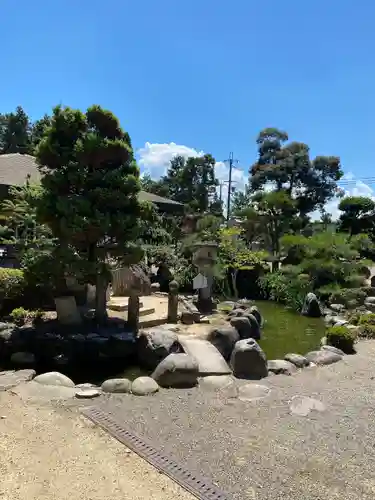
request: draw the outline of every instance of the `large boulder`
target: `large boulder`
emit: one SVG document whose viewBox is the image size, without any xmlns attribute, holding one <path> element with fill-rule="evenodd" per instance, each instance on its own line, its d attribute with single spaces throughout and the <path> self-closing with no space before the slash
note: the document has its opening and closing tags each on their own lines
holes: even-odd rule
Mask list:
<svg viewBox="0 0 375 500">
<path fill-rule="evenodd" d="M 250 338 L 251 339 L 244 339 L 237 342 L 232 353 L 230 363 L 232 369 L 235 376 L 239 378 L 252 379 L 260 379 L 268 375 L 267 360 L 265 354 L 255 340 Z"/>
<path fill-rule="evenodd" d="M 262 327 L 263 325 L 263 319 L 259 310 L 257 306 L 251 306 L 249 310 L 249 313 L 255 317 L 258 323 L 259 327 Z"/>
<path fill-rule="evenodd" d="M 312 351 L 306 354 L 306 358 L 310 363 L 314 363 L 316 365 L 327 365 L 340 361 L 342 358 L 342 356 L 334 352 L 327 350 L 321 350 L 319 351 Z"/>
<path fill-rule="evenodd" d="M 235 317 L 241 317 L 245 313 L 245 309 L 241 308 L 235 308 L 231 311 L 230 311 L 228 315 L 230 318 Z"/>
<path fill-rule="evenodd" d="M 70 378 L 63 374 L 58 372 L 48 372 L 36 376 L 34 379 L 34 382 L 44 385 L 49 385 L 67 387 L 73 388 L 75 385 L 73 381 Z"/>
<path fill-rule="evenodd" d="M 151 376 L 160 386 L 169 388 L 184 387 L 194 387 L 197 383 L 199 372 L 199 366 L 197 360 L 189 355 L 180 353 L 178 354 L 171 354 L 164 359 L 156 368 Z"/>
<path fill-rule="evenodd" d="M 183 352 L 178 342 L 178 337 L 176 333 L 162 328 L 153 328 L 148 330 L 141 330 L 138 340 L 138 358 L 141 365 L 147 369 L 154 370 L 161 361 L 173 352 Z"/>
<path fill-rule="evenodd" d="M 198 362 L 199 372 L 199 376 L 220 375 L 224 375 L 231 374 L 231 370 L 223 357 L 217 349 L 207 340 L 196 338 L 179 336 L 179 341 L 185 353 L 189 355 Z"/>
<path fill-rule="evenodd" d="M 239 317 L 235 317 L 230 320 L 230 324 L 237 330 L 241 339 L 253 338 L 259 341 L 260 335 L 260 329 L 255 317 L 252 315 L 248 314 L 245 316 Z"/>
<path fill-rule="evenodd" d="M 319 302 L 315 294 L 311 292 L 306 295 L 306 296 L 304 304 L 302 310 L 302 315 L 310 317 L 321 317 L 322 313 Z"/>
<path fill-rule="evenodd" d="M 207 340 L 212 343 L 221 354 L 225 360 L 229 360 L 233 350 L 236 342 L 241 339 L 237 329 L 231 326 L 223 327 L 217 328 L 211 331 L 208 336 Z"/>
</svg>

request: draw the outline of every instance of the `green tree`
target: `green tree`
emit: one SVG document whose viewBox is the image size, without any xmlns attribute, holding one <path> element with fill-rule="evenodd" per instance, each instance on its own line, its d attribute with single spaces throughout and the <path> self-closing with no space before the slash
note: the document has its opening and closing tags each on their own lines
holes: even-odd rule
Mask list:
<svg viewBox="0 0 375 500">
<path fill-rule="evenodd" d="M 46 133 L 48 128 L 51 126 L 51 117 L 45 114 L 41 119 L 37 120 L 32 124 L 30 133 L 31 139 L 31 151 L 33 155 L 36 148 L 39 143 Z"/>
<path fill-rule="evenodd" d="M 319 156 L 310 161 L 309 148 L 306 144 L 296 142 L 286 143 L 289 137 L 286 133 L 274 128 L 269 128 L 260 132 L 257 139 L 258 149 L 258 158 L 256 162 L 250 169 L 249 187 L 251 192 L 255 193 L 269 186 L 278 191 L 285 191 L 294 201 L 300 217 L 306 218 L 308 214 L 318 209 L 322 209 L 326 203 L 337 194 L 337 182 L 343 175 L 339 158 L 331 156 Z"/>
<path fill-rule="evenodd" d="M 371 198 L 363 197 L 350 196 L 342 199 L 339 204 L 338 208 L 342 213 L 339 218 L 339 229 L 340 231 L 349 233 L 349 238 L 356 234 L 370 232 L 375 226 L 375 203 Z"/>
<path fill-rule="evenodd" d="M 98 106 L 92 106 L 84 113 L 78 110 L 57 106 L 53 111 L 51 124 L 37 148 L 36 157 L 43 175 L 42 180 L 43 192 L 38 205 L 38 216 L 42 222 L 48 225 L 62 248 L 73 248 L 80 257 L 85 273 L 96 285 L 96 317 L 98 322 L 103 322 L 106 318 L 106 293 L 109 277 L 108 257 L 120 259 L 140 260 L 139 247 L 132 245 L 138 235 L 138 220 L 142 209 L 138 201 L 139 183 L 139 170 L 136 163 L 128 134 L 122 130 L 116 117 L 111 113 Z"/>
<path fill-rule="evenodd" d="M 31 152 L 31 136 L 30 138 L 31 124 L 28 116 L 21 106 L 18 106 L 14 112 L 0 115 L 0 154 L 20 153 L 25 154 Z"/>
</svg>

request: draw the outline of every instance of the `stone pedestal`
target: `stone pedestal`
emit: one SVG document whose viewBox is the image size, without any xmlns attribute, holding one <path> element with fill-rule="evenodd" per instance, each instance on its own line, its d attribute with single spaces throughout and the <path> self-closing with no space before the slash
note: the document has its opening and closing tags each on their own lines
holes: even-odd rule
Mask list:
<svg viewBox="0 0 375 500">
<path fill-rule="evenodd" d="M 168 323 L 177 323 L 178 319 L 178 285 L 177 281 L 171 281 L 169 285 L 168 306 Z"/>
<path fill-rule="evenodd" d="M 195 250 L 193 256 L 193 264 L 197 267 L 199 272 L 206 278 L 207 284 L 204 288 L 198 288 L 198 296 L 197 307 L 199 311 L 205 314 L 210 314 L 213 310 L 215 306 L 212 297 L 213 273 L 213 269 L 217 259 L 217 243 L 203 242 L 195 245 Z"/>
<path fill-rule="evenodd" d="M 77 306 L 75 298 L 72 296 L 65 297 L 60 297 L 55 299 L 55 303 L 58 321 L 64 325 L 77 325 L 82 323 L 82 319 Z"/>
</svg>

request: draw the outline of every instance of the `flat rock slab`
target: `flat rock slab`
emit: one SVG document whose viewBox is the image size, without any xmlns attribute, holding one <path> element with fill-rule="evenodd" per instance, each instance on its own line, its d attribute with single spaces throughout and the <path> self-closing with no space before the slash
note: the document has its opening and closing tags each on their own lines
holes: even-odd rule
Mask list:
<svg viewBox="0 0 375 500">
<path fill-rule="evenodd" d="M 186 354 L 196 359 L 198 363 L 199 371 L 199 376 L 222 375 L 231 374 L 231 370 L 227 363 L 216 347 L 212 345 L 209 341 L 201 339 L 196 339 L 182 336 L 178 336 L 178 340 Z"/>
<path fill-rule="evenodd" d="M 75 393 L 76 398 L 81 399 L 92 399 L 97 397 L 101 395 L 101 391 L 97 389 L 91 389 L 85 388 L 80 390 Z"/>
<path fill-rule="evenodd" d="M 29 369 L 23 369 L 25 370 L 12 371 L 14 370 L 8 371 L 0 372 L 0 391 L 5 391 L 14 387 L 22 383 L 28 382 L 34 378 L 36 374 L 35 370 Z"/>
<path fill-rule="evenodd" d="M 209 390 L 219 390 L 227 388 L 235 385 L 235 380 L 233 376 L 229 375 L 212 375 L 210 376 L 204 377 L 199 380 L 199 387 Z"/>
<path fill-rule="evenodd" d="M 116 378 L 114 379 L 108 379 L 102 383 L 102 384 L 101 388 L 103 392 L 110 393 L 130 393 L 131 391 L 131 381 L 125 378 Z"/>
<path fill-rule="evenodd" d="M 238 397 L 241 401 L 248 402 L 255 402 L 266 398 L 270 394 L 270 390 L 267 386 L 253 383 L 249 383 L 241 386 L 238 389 Z"/>
<path fill-rule="evenodd" d="M 289 353 L 283 358 L 287 361 L 295 365 L 296 367 L 301 368 L 305 367 L 309 365 L 309 362 L 306 357 L 303 356 L 299 354 L 291 353 Z"/>
<path fill-rule="evenodd" d="M 342 350 L 336 347 L 326 344 L 321 347 L 321 350 L 328 351 L 335 353 L 341 356 L 344 356 L 345 354 Z"/>
<path fill-rule="evenodd" d="M 54 401 L 62 401 L 72 399 L 74 398 L 77 392 L 76 388 L 53 385 L 44 385 L 34 381 L 32 381 L 27 383 L 21 384 L 14 388 L 13 392 L 19 396 L 24 402 L 35 402 L 48 403 Z"/>
<path fill-rule="evenodd" d="M 290 403 L 290 410 L 292 414 L 302 416 L 308 416 L 311 411 L 316 411 L 321 412 L 325 411 L 325 405 L 320 401 L 316 399 L 308 397 L 300 396 L 294 396 Z"/>
<path fill-rule="evenodd" d="M 320 350 L 322 351 L 312 351 L 306 354 L 306 358 L 310 361 L 309 362 L 313 363 L 317 365 L 329 365 L 333 363 L 335 363 L 341 360 L 342 360 L 342 356 L 334 352 L 325 350 Z"/>
</svg>

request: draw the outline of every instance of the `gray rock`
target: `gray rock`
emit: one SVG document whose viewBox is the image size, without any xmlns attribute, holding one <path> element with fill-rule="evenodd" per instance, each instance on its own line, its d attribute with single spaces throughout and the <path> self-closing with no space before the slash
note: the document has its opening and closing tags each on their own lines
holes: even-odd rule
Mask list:
<svg viewBox="0 0 375 500">
<path fill-rule="evenodd" d="M 230 317 L 240 317 L 245 313 L 245 309 L 243 308 L 235 308 L 227 315 Z"/>
<path fill-rule="evenodd" d="M 32 381 L 26 384 L 21 384 L 11 390 L 16 394 L 26 403 L 38 403 L 40 402 L 44 404 L 54 401 L 60 401 L 72 399 L 74 398 L 77 391 L 75 387 L 67 387 L 56 385 L 43 385 L 32 380 Z"/>
<path fill-rule="evenodd" d="M 345 354 L 342 350 L 336 347 L 329 345 L 323 345 L 321 348 L 321 350 L 328 351 L 335 353 L 341 356 L 344 356 Z"/>
<path fill-rule="evenodd" d="M 323 346 L 327 345 L 327 339 L 326 337 L 322 337 L 320 341 L 320 345 Z"/>
<path fill-rule="evenodd" d="M 238 397 L 241 401 L 248 402 L 255 402 L 261 400 L 265 398 L 270 394 L 270 390 L 267 386 L 251 383 L 253 384 L 247 384 L 243 385 L 238 388 Z"/>
<path fill-rule="evenodd" d="M 183 311 L 181 314 L 181 322 L 186 325 L 190 325 L 195 323 L 195 314 L 189 311 Z"/>
<path fill-rule="evenodd" d="M 267 364 L 268 371 L 272 372 L 276 374 L 280 374 L 291 375 L 297 371 L 297 367 L 292 363 L 288 361 L 278 359 L 280 360 L 272 360 L 268 361 L 268 366 Z"/>
<path fill-rule="evenodd" d="M 235 385 L 235 379 L 230 375 L 212 375 L 214 376 L 209 376 L 199 379 L 199 387 L 210 390 L 219 390 L 227 388 Z"/>
<path fill-rule="evenodd" d="M 192 357 L 198 362 L 199 372 L 199 376 L 218 375 L 222 375 L 231 374 L 231 370 L 224 358 L 218 350 L 209 341 L 197 338 L 179 336 L 179 341 L 185 353 Z"/>
<path fill-rule="evenodd" d="M 375 312 L 375 302 L 374 304 L 373 300 L 375 297 L 368 297 L 365 302 L 365 306 L 371 313 Z"/>
<path fill-rule="evenodd" d="M 125 378 L 115 378 L 113 379 L 109 379 L 103 382 L 101 386 L 102 391 L 108 393 L 129 393 L 131 392 L 131 388 L 132 386 L 131 381 Z"/>
<path fill-rule="evenodd" d="M 309 363 L 307 359 L 303 356 L 299 354 L 291 353 L 289 353 L 283 358 L 287 361 L 299 368 L 307 367 Z"/>
<path fill-rule="evenodd" d="M 173 352 L 183 352 L 178 342 L 178 338 L 177 334 L 169 330 L 162 328 L 153 328 L 148 330 L 141 330 L 138 339 L 138 358 L 141 365 L 147 369 L 154 370 L 159 363 L 170 354 Z"/>
<path fill-rule="evenodd" d="M 267 360 L 263 351 L 254 339 L 244 339 L 237 342 L 232 353 L 230 363 L 232 369 L 235 376 L 239 378 L 252 379 L 260 379 L 268 376 L 267 364 Z"/>
<path fill-rule="evenodd" d="M 335 326 L 343 326 L 348 324 L 348 321 L 343 318 L 339 317 L 335 317 L 334 327 Z"/>
<path fill-rule="evenodd" d="M 256 340 L 260 340 L 261 336 L 260 326 L 258 322 L 258 321 L 254 315 L 249 313 L 250 312 L 246 312 L 244 313 L 243 317 L 248 319 L 251 327 L 251 333 L 250 338 L 254 338 Z"/>
<path fill-rule="evenodd" d="M 212 343 L 221 354 L 225 360 L 229 360 L 233 350 L 235 344 L 240 338 L 238 331 L 233 327 L 229 326 L 227 327 L 223 327 L 217 328 L 211 331 L 208 336 L 207 340 Z"/>
<path fill-rule="evenodd" d="M 258 336 L 258 340 L 260 334 L 259 327 L 254 316 L 252 316 L 253 320 L 251 320 L 248 315 L 247 317 L 235 317 L 230 320 L 230 324 L 239 332 L 240 339 L 244 339 L 253 338 Z"/>
<path fill-rule="evenodd" d="M 131 389 L 132 394 L 142 396 L 148 395 L 156 393 L 160 389 L 157 383 L 154 379 L 150 377 L 142 376 L 134 380 L 132 384 Z"/>
<path fill-rule="evenodd" d="M 83 399 L 92 399 L 96 397 L 100 396 L 101 393 L 102 392 L 97 389 L 90 389 L 86 388 L 88 389 L 82 389 L 76 392 L 75 394 L 76 398 Z"/>
<path fill-rule="evenodd" d="M 263 319 L 259 310 L 257 306 L 251 306 L 249 310 L 249 313 L 253 315 L 256 319 L 259 326 L 260 327 L 264 326 L 263 325 Z"/>
<path fill-rule="evenodd" d="M 319 302 L 315 294 L 311 292 L 306 295 L 306 296 L 304 304 L 302 310 L 302 315 L 310 317 L 320 317 L 322 316 L 322 312 L 320 308 Z"/>
<path fill-rule="evenodd" d="M 186 354 L 171 354 L 161 362 L 153 372 L 152 377 L 161 387 L 191 387 L 196 385 L 199 374 L 199 366 L 197 360 Z"/>
<path fill-rule="evenodd" d="M 322 350 L 318 351 L 312 351 L 306 354 L 306 357 L 310 363 L 313 363 L 317 365 L 328 365 L 339 361 L 343 358 L 342 357 L 336 353 L 329 351 L 325 350 Z"/>
<path fill-rule="evenodd" d="M 16 352 L 11 355 L 11 356 L 10 360 L 12 364 L 21 365 L 31 365 L 35 364 L 36 359 L 34 354 L 29 352 Z"/>
<path fill-rule="evenodd" d="M 73 388 L 75 385 L 73 381 L 68 377 L 61 373 L 57 372 L 46 372 L 48 373 L 41 374 L 35 377 L 34 382 L 45 385 L 49 385 L 67 387 Z"/>
<path fill-rule="evenodd" d="M 16 371 L 12 370 L 8 371 L 0 372 L 0 391 L 5 391 L 10 389 L 22 383 L 28 382 L 34 378 L 36 374 L 35 370 L 29 369 L 20 370 Z"/>
<path fill-rule="evenodd" d="M 335 304 L 331 304 L 330 307 L 331 310 L 337 312 L 337 313 L 341 313 L 345 308 L 346 307 L 342 304 L 333 303 Z"/>
<path fill-rule="evenodd" d="M 325 316 L 324 321 L 327 327 L 328 326 L 334 326 L 337 316 L 334 316 L 330 314 Z"/>
<path fill-rule="evenodd" d="M 97 385 L 88 382 L 86 383 L 77 384 L 75 387 L 77 389 L 83 390 L 92 389 L 99 389 Z"/>
<path fill-rule="evenodd" d="M 375 296 L 370 296 L 366 298 L 365 302 L 369 304 L 375 304 Z"/>
</svg>

